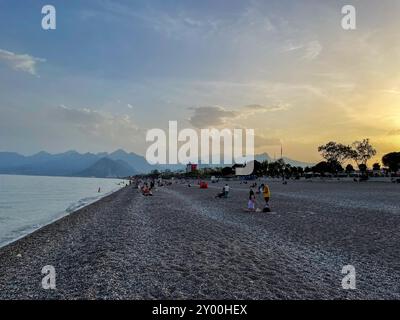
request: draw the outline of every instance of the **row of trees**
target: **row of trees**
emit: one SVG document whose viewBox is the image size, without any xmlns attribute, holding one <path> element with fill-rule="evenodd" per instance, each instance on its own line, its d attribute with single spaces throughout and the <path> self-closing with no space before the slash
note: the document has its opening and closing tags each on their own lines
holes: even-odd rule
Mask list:
<svg viewBox="0 0 400 320">
<path fill-rule="evenodd" d="M 343 166 L 346 162 L 353 161 L 363 175 L 367 175 L 368 165 L 368 161 L 376 155 L 376 150 L 371 144 L 368 138 L 361 141 L 355 141 L 350 145 L 346 145 L 332 141 L 318 147 L 318 151 L 325 160 L 320 162 L 312 167 L 298 167 L 285 163 L 283 159 L 272 162 L 265 161 L 261 162 L 255 161 L 253 175 L 259 176 L 282 177 L 300 177 L 309 172 L 324 174 L 329 173 L 334 175 L 343 172 L 349 174 L 357 170 L 349 162 L 344 169 Z M 168 171 L 162 172 L 163 177 L 197 177 L 204 178 L 212 176 L 224 177 L 234 175 L 235 172 L 234 167 L 214 168 L 204 168 L 195 172 L 187 173 L 183 172 L 179 173 Z M 382 156 L 382 164 L 386 167 L 388 172 L 397 172 L 400 168 L 400 152 L 392 152 Z M 371 168 L 375 171 L 380 171 L 381 167 L 380 163 L 374 163 Z M 155 170 L 148 176 L 158 177 L 161 173 Z"/>
<path fill-rule="evenodd" d="M 313 168 L 315 172 L 323 172 L 336 173 L 344 171 L 348 173 L 355 171 L 353 166 L 350 162 L 343 170 L 343 162 L 354 161 L 360 171 L 364 174 L 368 171 L 368 161 L 377 154 L 376 150 L 370 143 L 369 139 L 365 139 L 361 141 L 356 141 L 351 145 L 346 145 L 332 141 L 318 147 L 318 149 L 325 161 L 320 162 Z M 400 152 L 392 152 L 382 156 L 382 164 L 386 167 L 389 172 L 397 172 L 400 168 Z M 381 170 L 381 163 L 374 163 L 372 168 L 375 172 Z"/>
<path fill-rule="evenodd" d="M 376 155 L 376 150 L 370 143 L 369 139 L 364 139 L 361 141 L 356 141 L 351 144 L 353 145 L 346 145 L 332 141 L 331 141 L 324 145 L 319 146 L 318 149 L 322 156 L 325 160 L 325 163 L 320 163 L 316 165 L 322 167 L 326 167 L 327 171 L 325 172 L 336 173 L 344 171 L 343 168 L 343 162 L 353 160 L 361 172 L 364 173 L 367 171 L 367 163 L 372 157 Z M 350 167 L 346 168 L 350 170 Z"/>
</svg>

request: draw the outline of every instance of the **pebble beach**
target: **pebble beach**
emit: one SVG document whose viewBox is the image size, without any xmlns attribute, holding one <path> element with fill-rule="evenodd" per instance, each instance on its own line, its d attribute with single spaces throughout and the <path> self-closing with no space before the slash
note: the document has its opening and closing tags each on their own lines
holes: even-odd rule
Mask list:
<svg viewBox="0 0 400 320">
<path fill-rule="evenodd" d="M 271 213 L 245 212 L 250 183 L 229 182 L 231 189 L 228 199 L 215 199 L 225 182 L 210 183 L 208 189 L 201 189 L 193 183 L 190 188 L 185 182 L 157 188 L 152 197 L 144 197 L 132 186 L 126 187 L 39 230 L 0 249 L 0 299 L 400 299 L 400 185 L 388 183 L 362 183 L 327 181 L 291 181 L 285 186 L 279 181 L 268 181 L 271 189 Z M 47 265 L 53 265 L 56 271 L 56 290 L 43 290 L 41 283 L 43 276 L 41 269 Z M 356 269 L 356 289 L 346 290 L 342 288 L 342 267 L 350 264 Z M 257 194 L 256 207 L 263 207 L 263 198 Z"/>
</svg>

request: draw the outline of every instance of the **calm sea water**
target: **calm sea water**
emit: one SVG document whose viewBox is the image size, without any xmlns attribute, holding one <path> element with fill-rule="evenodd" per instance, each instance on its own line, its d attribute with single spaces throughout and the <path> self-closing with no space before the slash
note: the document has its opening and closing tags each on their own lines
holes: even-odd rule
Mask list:
<svg viewBox="0 0 400 320">
<path fill-rule="evenodd" d="M 57 177 L 28 176 L 0 175 L 0 247 L 15 240 L 80 208 L 99 199 L 112 192 L 117 190 L 123 186 L 126 181 L 114 179 Z"/>
</svg>

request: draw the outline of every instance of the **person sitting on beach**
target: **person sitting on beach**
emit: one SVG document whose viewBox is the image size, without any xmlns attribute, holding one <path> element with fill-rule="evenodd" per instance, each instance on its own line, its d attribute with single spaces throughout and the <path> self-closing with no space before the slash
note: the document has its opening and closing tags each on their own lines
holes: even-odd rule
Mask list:
<svg viewBox="0 0 400 320">
<path fill-rule="evenodd" d="M 145 185 L 142 189 L 142 195 L 147 196 L 151 196 L 153 195 L 151 191 L 147 185 L 146 183 Z"/>
<path fill-rule="evenodd" d="M 222 198 L 224 195 L 224 188 L 222 188 L 222 191 L 218 193 L 215 197 L 216 198 Z"/>
<path fill-rule="evenodd" d="M 264 212 L 270 212 L 269 203 L 270 197 L 271 195 L 269 186 L 266 183 L 264 186 L 263 192 L 263 196 L 265 201 L 265 205 L 263 211 Z"/>
<path fill-rule="evenodd" d="M 227 198 L 229 191 L 229 186 L 226 184 L 222 189 L 222 191 L 218 193 L 215 197 L 218 198 Z"/>
</svg>

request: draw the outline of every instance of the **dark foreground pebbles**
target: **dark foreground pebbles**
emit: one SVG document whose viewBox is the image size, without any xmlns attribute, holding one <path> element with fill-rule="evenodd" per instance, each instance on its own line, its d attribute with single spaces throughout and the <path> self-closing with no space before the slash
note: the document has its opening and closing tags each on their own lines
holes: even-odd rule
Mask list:
<svg viewBox="0 0 400 320">
<path fill-rule="evenodd" d="M 125 188 L 44 228 L 0 250 L 0 299 L 335 299 L 387 299 L 400 297 L 400 251 L 399 247 L 400 213 L 396 186 L 380 184 L 313 183 L 297 182 L 284 186 L 279 183 L 271 183 L 273 214 L 244 212 L 247 200 L 248 186 L 234 183 L 229 199 L 215 199 L 214 196 L 222 185 L 203 190 L 182 185 L 175 185 L 156 191 L 154 197 L 144 197 L 131 187 Z M 41 268 L 50 264 L 56 269 L 56 290 L 43 290 Z M 356 272 L 356 290 L 342 289 L 342 268 L 346 265 L 354 265 Z M 371 193 L 378 199 L 371 203 Z M 257 199 L 257 206 L 263 205 L 261 199 Z"/>
</svg>

